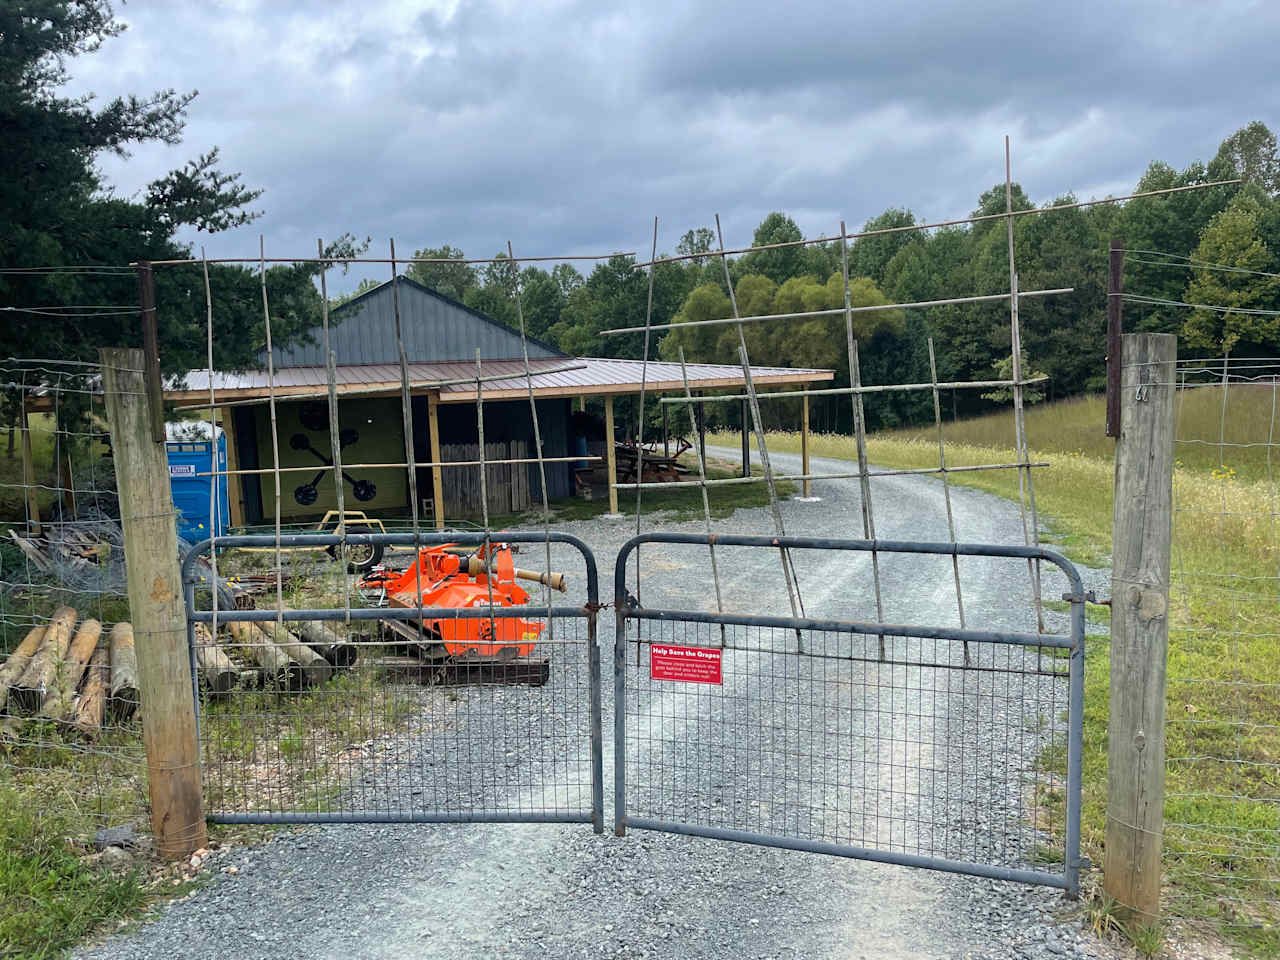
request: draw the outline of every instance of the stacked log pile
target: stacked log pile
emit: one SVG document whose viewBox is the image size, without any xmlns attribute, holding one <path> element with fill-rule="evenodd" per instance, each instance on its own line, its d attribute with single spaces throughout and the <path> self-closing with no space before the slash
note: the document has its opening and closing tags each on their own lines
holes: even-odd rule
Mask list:
<svg viewBox="0 0 1280 960">
<path fill-rule="evenodd" d="M 114 624 L 108 632 L 97 619 L 81 619 L 74 607 L 60 606 L 47 623 L 34 625 L 0 666 L 0 714 L 54 721 L 94 739 L 106 724 L 121 725 L 134 717 L 140 705 L 137 660 L 132 624 L 125 622 Z M 216 638 L 203 623 L 195 626 L 197 675 L 207 698 L 225 696 L 237 688 L 264 686 L 293 691 L 325 684 L 337 670 L 355 664 L 358 647 L 323 623 L 232 622 L 225 624 L 226 634 Z"/>
</svg>

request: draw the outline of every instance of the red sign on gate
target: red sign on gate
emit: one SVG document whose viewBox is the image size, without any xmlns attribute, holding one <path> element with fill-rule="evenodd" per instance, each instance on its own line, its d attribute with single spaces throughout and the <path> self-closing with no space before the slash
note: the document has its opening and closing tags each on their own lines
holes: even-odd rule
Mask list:
<svg viewBox="0 0 1280 960">
<path fill-rule="evenodd" d="M 662 645 L 651 645 L 651 679 L 721 685 L 722 681 L 722 651 L 717 649 Z"/>
</svg>

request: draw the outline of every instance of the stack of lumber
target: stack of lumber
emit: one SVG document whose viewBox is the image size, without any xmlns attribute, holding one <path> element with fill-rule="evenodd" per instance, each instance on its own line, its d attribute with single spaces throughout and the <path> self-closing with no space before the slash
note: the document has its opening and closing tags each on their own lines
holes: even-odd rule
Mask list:
<svg viewBox="0 0 1280 960">
<path fill-rule="evenodd" d="M 140 704 L 137 657 L 131 623 L 117 623 L 107 632 L 97 619 L 80 619 L 75 608 L 60 606 L 47 623 L 34 625 L 0 666 L 0 713 L 53 721 L 94 738 L 105 724 L 123 725 L 137 713 Z M 215 638 L 204 624 L 195 624 L 195 657 L 199 680 L 209 698 L 218 698 L 245 686 L 265 686 L 293 690 L 324 685 L 338 670 L 355 664 L 358 647 L 324 623 L 286 621 L 282 624 L 237 622 L 227 623 L 226 644 Z"/>
<path fill-rule="evenodd" d="M 124 722 L 132 716 L 138 707 L 137 666 L 131 625 L 119 622 L 105 637 L 102 624 L 94 618 L 81 621 L 74 607 L 60 606 L 47 623 L 33 626 L 0 667 L 0 709 L 16 716 L 32 716 L 75 727 L 91 738 L 99 732 L 108 713 L 113 721 Z"/>
</svg>

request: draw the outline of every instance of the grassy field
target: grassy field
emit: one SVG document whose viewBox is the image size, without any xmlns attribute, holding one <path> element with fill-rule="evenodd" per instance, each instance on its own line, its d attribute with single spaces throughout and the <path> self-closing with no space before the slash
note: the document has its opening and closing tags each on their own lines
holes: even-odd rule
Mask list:
<svg viewBox="0 0 1280 960">
<path fill-rule="evenodd" d="M 1269 442 L 1274 436 L 1274 395 L 1270 387 L 1234 386 L 1228 390 L 1225 419 L 1221 387 L 1189 389 L 1179 394 L 1174 494 L 1175 503 L 1167 709 L 1167 778 L 1165 850 L 1165 906 L 1170 915 L 1208 925 L 1248 956 L 1280 958 L 1280 643 L 1277 639 L 1278 562 L 1276 511 Z M 1055 543 L 1075 561 L 1098 567 L 1110 562 L 1114 441 L 1103 436 L 1104 404 L 1099 396 L 1029 409 L 1026 422 L 1032 460 L 1051 464 L 1034 472 L 1034 488 L 1047 542 Z M 1086 676 L 1084 838 L 1086 855 L 1101 865 L 1105 823 L 1109 648 L 1107 634 L 1091 637 Z M 1007 413 L 944 425 L 949 465 L 1012 462 L 1013 417 Z M 887 432 L 868 438 L 872 464 L 888 469 L 937 466 L 936 429 Z M 1014 499 L 1020 495 L 1014 470 L 952 475 L 953 482 Z M 814 436 L 810 445 L 813 455 L 855 459 L 852 439 L 844 436 Z M 782 451 L 799 451 L 799 434 L 773 434 L 770 446 Z M 1105 608 L 1090 608 L 1096 630 Z M 735 443 L 736 436 L 723 435 L 708 442 Z"/>
</svg>

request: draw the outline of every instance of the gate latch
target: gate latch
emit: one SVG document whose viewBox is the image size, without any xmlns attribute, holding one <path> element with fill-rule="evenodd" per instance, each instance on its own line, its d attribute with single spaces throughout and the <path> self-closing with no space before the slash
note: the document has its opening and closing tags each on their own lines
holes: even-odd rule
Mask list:
<svg viewBox="0 0 1280 960">
<path fill-rule="evenodd" d="M 1090 590 L 1082 594 L 1072 593 L 1062 593 L 1062 600 L 1069 603 L 1082 602 L 1097 604 L 1096 595 L 1094 591 Z"/>
</svg>

